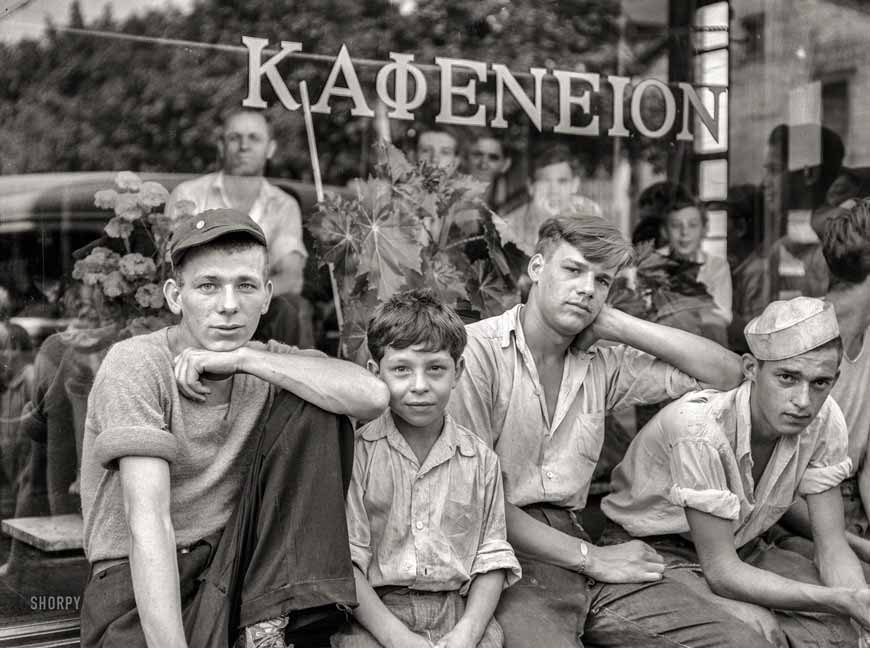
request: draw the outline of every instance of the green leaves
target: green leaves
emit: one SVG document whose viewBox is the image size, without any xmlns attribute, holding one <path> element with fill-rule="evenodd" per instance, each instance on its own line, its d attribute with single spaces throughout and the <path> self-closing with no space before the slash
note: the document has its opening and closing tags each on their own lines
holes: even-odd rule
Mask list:
<svg viewBox="0 0 870 648">
<path fill-rule="evenodd" d="M 425 164 L 412 165 L 398 149 L 387 143 L 376 144 L 378 157 L 377 176 L 356 183 L 356 198 L 350 201 L 330 194 L 317 208 L 312 225 L 322 263 L 334 263 L 345 319 L 341 344 L 350 358 L 365 360 L 365 328 L 375 306 L 400 290 L 421 287 L 431 288 L 446 303 L 466 311 L 473 305 L 482 316 L 494 315 L 517 302 L 517 293 L 508 273 L 490 211 L 482 200 L 487 186 L 468 176 L 448 173 L 437 167 Z"/>
</svg>

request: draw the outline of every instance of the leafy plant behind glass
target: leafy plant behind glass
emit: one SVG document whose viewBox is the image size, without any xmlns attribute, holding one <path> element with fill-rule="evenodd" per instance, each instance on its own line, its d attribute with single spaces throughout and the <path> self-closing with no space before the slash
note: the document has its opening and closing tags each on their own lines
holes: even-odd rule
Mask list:
<svg viewBox="0 0 870 648">
<path fill-rule="evenodd" d="M 355 182 L 356 198 L 349 200 L 330 193 L 318 206 L 310 228 L 316 239 L 322 264 L 334 264 L 339 297 L 345 317 L 341 343 L 347 357 L 361 363 L 367 358 L 366 327 L 375 307 L 400 290 L 427 287 L 466 318 L 472 320 L 497 314 L 520 301 L 492 221 L 493 214 L 483 199 L 487 186 L 467 175 L 449 172 L 427 163 L 411 164 L 399 149 L 386 142 L 375 145 L 379 160 L 374 177 Z"/>
</svg>

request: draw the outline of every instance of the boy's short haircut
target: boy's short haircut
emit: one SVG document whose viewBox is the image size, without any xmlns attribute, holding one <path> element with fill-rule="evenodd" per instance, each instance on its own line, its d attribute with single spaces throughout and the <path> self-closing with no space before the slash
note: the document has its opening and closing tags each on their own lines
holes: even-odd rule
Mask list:
<svg viewBox="0 0 870 648">
<path fill-rule="evenodd" d="M 252 236 L 242 233 L 231 233 L 219 237 L 209 242 L 186 251 L 173 267 L 173 278 L 180 286 L 182 282 L 182 271 L 189 257 L 201 251 L 207 250 L 224 252 L 230 254 L 253 248 L 259 248 L 263 250 L 266 256 L 265 261 L 265 278 L 268 278 L 269 266 L 268 248 Z"/>
<path fill-rule="evenodd" d="M 461 358 L 467 342 L 467 336 L 463 322 L 453 309 L 439 301 L 433 292 L 427 289 L 417 289 L 397 293 L 378 306 L 369 322 L 367 332 L 369 350 L 374 361 L 379 363 L 388 347 L 403 349 L 418 345 L 428 352 L 448 351 L 455 362 Z"/>
<path fill-rule="evenodd" d="M 562 215 L 547 220 L 540 227 L 535 253 L 548 258 L 559 244 L 564 242 L 576 248 L 589 262 L 601 264 L 608 268 L 612 268 L 617 272 L 635 262 L 635 250 L 616 226 L 600 216 L 588 215 Z"/>
<path fill-rule="evenodd" d="M 667 227 L 668 218 L 671 213 L 690 207 L 696 208 L 699 212 L 703 224 L 706 228 L 708 221 L 708 217 L 706 209 L 703 203 L 698 200 L 685 186 L 678 184 L 674 184 L 668 202 L 665 204 L 663 214 L 663 222 Z"/>
<path fill-rule="evenodd" d="M 578 176 L 579 170 L 577 160 L 568 147 L 563 144 L 557 144 L 541 149 L 534 157 L 533 162 L 530 168 L 530 177 L 533 181 L 537 171 L 546 167 L 557 164 L 564 163 L 568 164 L 574 176 Z"/>
<path fill-rule="evenodd" d="M 822 233 L 822 250 L 833 279 L 837 282 L 847 284 L 860 284 L 870 275 L 870 198 L 864 198 L 850 209 L 840 209 L 828 218 Z"/>
</svg>

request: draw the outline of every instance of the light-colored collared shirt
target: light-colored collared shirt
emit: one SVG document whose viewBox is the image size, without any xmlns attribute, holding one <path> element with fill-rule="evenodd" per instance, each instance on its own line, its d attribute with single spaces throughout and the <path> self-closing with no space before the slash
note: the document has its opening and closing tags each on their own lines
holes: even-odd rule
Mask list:
<svg viewBox="0 0 870 648">
<path fill-rule="evenodd" d="M 851 359 L 844 353 L 839 368 L 840 374 L 830 394 L 840 407 L 845 418 L 849 435 L 849 456 L 852 462 L 852 474 L 858 473 L 868 458 L 868 437 L 870 437 L 870 326 L 865 331 L 861 350 L 855 358 Z"/>
<path fill-rule="evenodd" d="M 747 381 L 737 388 L 724 392 L 709 390 L 687 395 L 663 409 L 646 425 L 632 442 L 623 460 L 612 472 L 610 494 L 602 502 L 602 511 L 635 537 L 689 533 L 689 528 L 684 508 L 692 508 L 733 522 L 735 547 L 739 547 L 762 534 L 777 522 L 798 495 L 816 494 L 837 486 L 849 474 L 851 463 L 847 455 L 848 436 L 843 415 L 834 400 L 828 397 L 814 420 L 799 434 L 781 436 L 757 485 L 752 476 L 750 395 L 751 383 Z"/>
<path fill-rule="evenodd" d="M 390 410 L 361 428 L 356 439 L 353 471 L 347 499 L 347 516 L 352 561 L 366 576 L 371 586 L 393 585 L 428 591 L 467 591 L 475 575 L 501 569 L 506 571 L 506 587 L 520 579 L 521 573 L 519 564 L 506 537 L 503 489 L 497 456 L 477 437 L 447 416 L 441 433 L 421 466 L 410 446 L 396 427 Z"/>
<path fill-rule="evenodd" d="M 272 273 L 282 265 L 285 258 L 292 254 L 299 254 L 303 259 L 308 256 L 303 241 L 301 210 L 298 202 L 291 196 L 263 179 L 259 194 L 252 206 L 249 215 L 262 228 L 268 243 L 269 255 Z M 195 204 L 195 213 L 208 209 L 227 208 L 232 206 L 225 192 L 223 171 L 209 174 L 181 183 L 173 190 L 167 203 L 165 213 L 171 218 L 177 218 L 177 204 L 181 201 L 189 201 Z M 301 276 L 298 284 L 301 291 Z"/>
<path fill-rule="evenodd" d="M 549 417 L 545 396 L 532 355 L 527 346 L 520 321 L 521 305 L 502 314 L 467 326 L 468 342 L 464 355 L 466 368 L 447 407 L 456 420 L 483 437 L 500 457 L 507 500 L 518 507 L 542 502 L 574 509 L 583 509 L 604 438 L 604 419 L 609 411 L 638 404 L 656 403 L 701 388 L 696 380 L 650 355 L 626 346 L 595 347 L 591 352 L 566 352 L 563 374 L 553 419 Z"/>
</svg>

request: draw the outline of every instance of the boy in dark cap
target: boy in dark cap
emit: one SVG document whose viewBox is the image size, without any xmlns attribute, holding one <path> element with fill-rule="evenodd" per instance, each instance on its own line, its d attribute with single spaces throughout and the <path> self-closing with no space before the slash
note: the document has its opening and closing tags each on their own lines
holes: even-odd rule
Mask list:
<svg viewBox="0 0 870 648">
<path fill-rule="evenodd" d="M 249 342 L 272 296 L 266 236 L 250 217 L 233 209 L 208 210 L 179 222 L 169 245 L 174 274 L 164 285 L 165 300 L 181 321 L 176 325 L 117 343 L 109 352 L 97 373 L 88 403 L 81 474 L 85 551 L 93 570 L 83 600 L 81 646 L 231 646 L 242 629 L 245 647 L 284 647 L 284 634 L 356 602 L 342 506 L 351 453 L 351 427 L 344 415 L 368 419 L 378 415 L 389 403 L 385 385 L 357 366 L 312 352 L 302 352 L 273 341 L 265 344 Z"/>
</svg>

